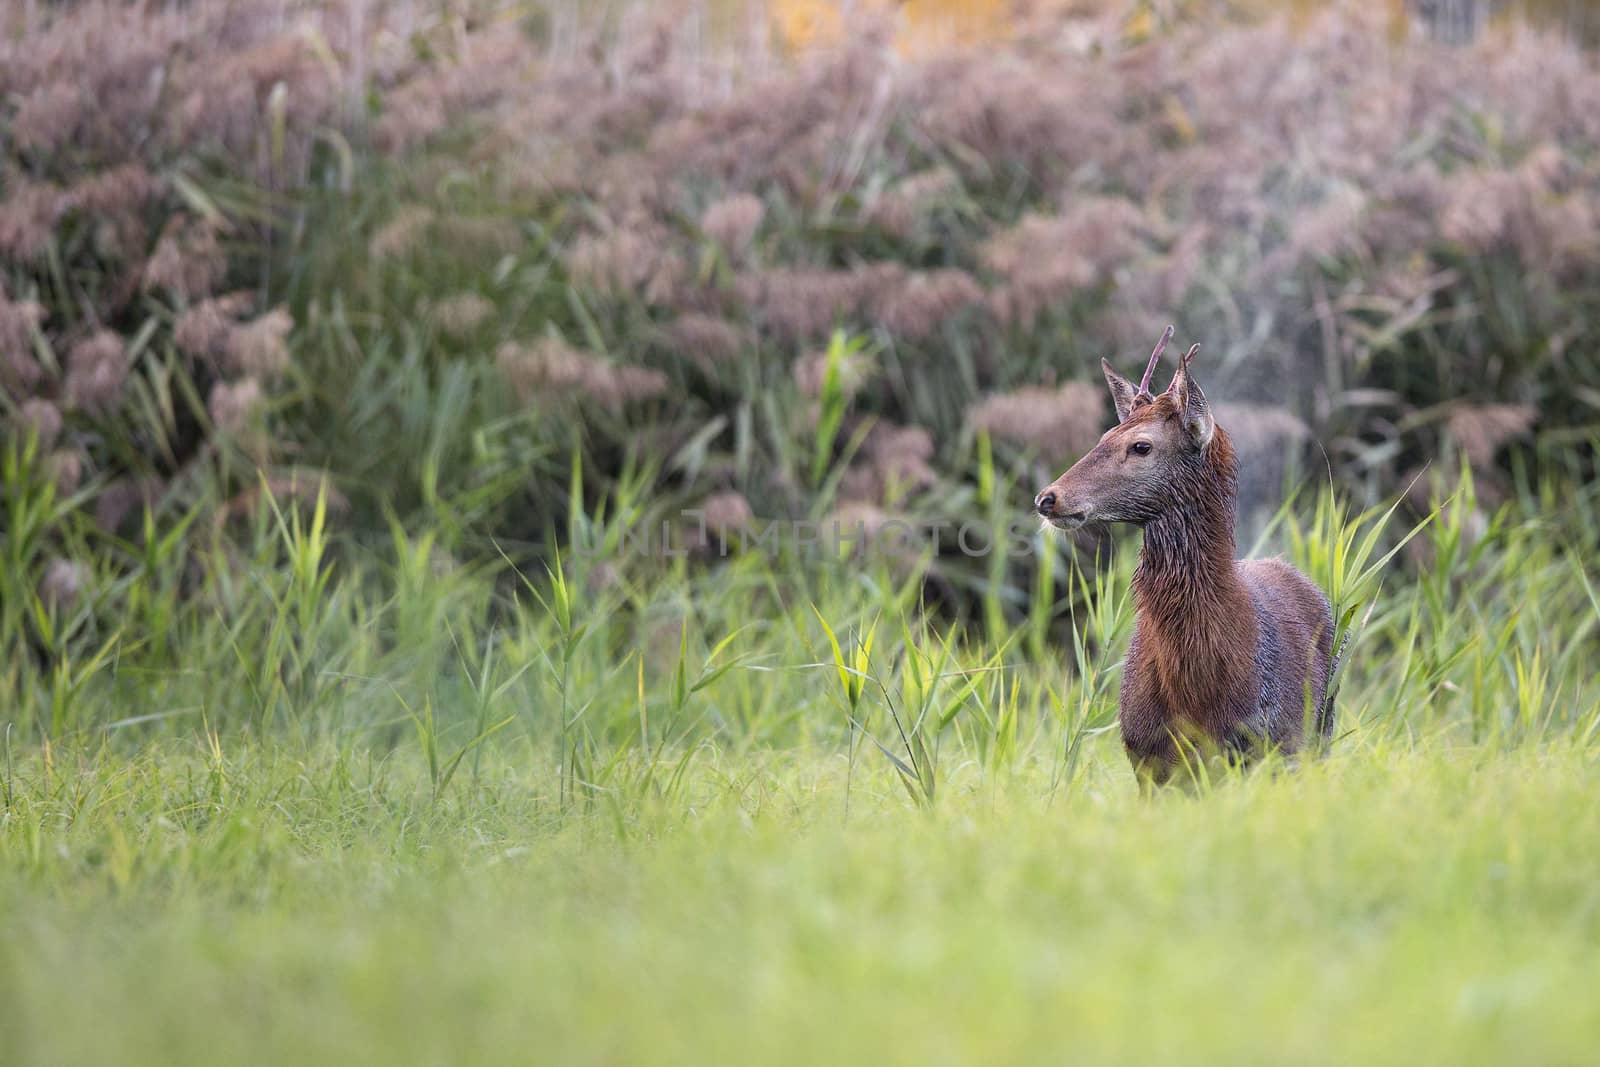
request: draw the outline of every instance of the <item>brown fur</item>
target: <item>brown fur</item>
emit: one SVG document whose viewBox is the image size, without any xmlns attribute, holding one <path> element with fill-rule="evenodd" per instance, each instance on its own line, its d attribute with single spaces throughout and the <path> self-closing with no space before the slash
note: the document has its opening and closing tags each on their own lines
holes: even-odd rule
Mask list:
<svg viewBox="0 0 1600 1067">
<path fill-rule="evenodd" d="M 1301 747 L 1308 717 L 1325 737 L 1333 725 L 1324 705 L 1330 670 L 1333 630 L 1330 605 L 1308 577 L 1280 559 L 1235 561 L 1236 456 L 1225 429 L 1215 426 L 1200 388 L 1187 377 L 1187 360 L 1166 394 L 1152 398 L 1106 368 L 1122 422 L 1074 466 L 1039 495 L 1036 506 L 1045 518 L 1068 530 L 1089 521 L 1134 523 L 1144 529 L 1144 544 L 1133 584 L 1138 615 L 1121 688 L 1120 721 L 1125 748 L 1143 782 L 1163 783 L 1178 768 L 1213 753 L 1243 759 L 1267 747 L 1290 755 Z M 1151 446 L 1145 455 L 1134 452 L 1134 444 Z"/>
</svg>

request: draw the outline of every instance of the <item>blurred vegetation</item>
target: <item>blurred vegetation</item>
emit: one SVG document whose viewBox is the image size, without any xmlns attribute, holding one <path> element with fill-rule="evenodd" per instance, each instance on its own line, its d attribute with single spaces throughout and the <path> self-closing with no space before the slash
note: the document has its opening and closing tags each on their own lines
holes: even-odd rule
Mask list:
<svg viewBox="0 0 1600 1067">
<path fill-rule="evenodd" d="M 740 30 L 699 9 L 377 5 L 105 5 L 19 12 L 0 44 L 0 402 L 5 414 L 5 688 L 29 729 L 53 735 L 95 722 L 102 686 L 140 705 L 119 720 L 195 707 L 224 722 L 318 721 L 330 677 L 383 678 L 404 658 L 409 709 L 449 657 L 437 630 L 446 604 L 465 604 L 475 648 L 494 647 L 484 626 L 528 626 L 513 570 L 578 582 L 576 557 L 594 558 L 582 595 L 616 598 L 621 628 L 652 625 L 651 598 L 686 581 L 805 581 L 815 559 L 725 560 L 701 546 L 687 562 L 627 549 L 621 526 L 689 539 L 688 508 L 737 533 L 769 521 L 835 521 L 877 533 L 900 521 L 1004 525 L 1105 426 L 1099 356 L 1134 361 L 1169 317 L 1206 344 L 1206 380 L 1245 456 L 1252 539 L 1277 510 L 1284 478 L 1323 470 L 1360 507 L 1403 495 L 1412 519 L 1449 496 L 1468 542 L 1545 514 L 1547 500 L 1586 515 L 1600 387 L 1593 323 L 1600 265 L 1600 74 L 1570 40 L 1502 26 L 1469 51 L 1422 37 L 1397 43 L 1387 15 L 1350 5 L 1280 16 L 1187 5 L 1047 5 L 1011 12 L 1014 35 L 987 49 L 898 50 L 886 13 L 865 10 L 835 44 L 783 49 L 768 11 Z M 992 643 L 1026 631 L 1036 657 L 1083 636 L 1074 616 L 1094 599 L 1069 576 L 1110 545 L 1093 537 L 1028 554 L 899 556 L 892 585 Z M 120 670 L 136 664 L 182 690 L 197 655 L 217 657 L 182 701 L 139 693 Z M 455 591 L 423 611 L 405 591 L 437 580 Z M 1501 568 L 1509 589 L 1526 553 L 1519 547 Z"/>
<path fill-rule="evenodd" d="M 1231 18 L 1263 19 L 1287 15 L 1293 25 L 1305 25 L 1330 9 L 1330 0 L 1138 0 L 1121 4 L 1088 0 L 1036 0 L 1020 5 L 1010 0 L 895 0 L 898 44 L 909 49 L 1009 39 L 1017 32 L 1019 7 L 1028 14 L 1039 10 L 1065 16 L 1110 13 L 1122 17 L 1124 33 L 1141 40 L 1173 20 Z M 1563 0 L 1383 0 L 1371 7 L 1380 10 L 1392 36 L 1401 40 L 1416 32 L 1460 43 L 1486 31 L 1524 24 L 1560 32 L 1587 45 L 1595 44 L 1600 22 L 1590 5 Z M 850 13 L 863 5 L 845 0 L 773 0 L 770 6 L 777 32 L 790 46 L 805 47 L 844 37 Z"/>
<path fill-rule="evenodd" d="M 1600 409 L 1600 77 L 1579 23 L 1473 15 L 1471 40 L 1400 5 L 1116 2 L 800 5 L 101 0 L 8 6 L 0 20 L 0 937 L 0 1057 L 26 1062 L 523 1062 L 532 1048 L 563 1062 L 987 1061 L 1360 1062 L 1579 1060 L 1595 1045 L 1595 747 L 1600 738 L 1600 489 L 1593 470 Z M 1133 371 L 1172 320 L 1246 465 L 1240 551 L 1284 553 L 1326 589 L 1352 640 L 1338 678 L 1339 736 L 1326 755 L 1138 803 L 1114 725 L 1136 553 L 1121 535 L 1044 536 L 963 553 L 955 524 L 1003 530 L 1107 425 L 1099 358 Z M 895 523 L 944 524 L 939 545 L 894 540 Z"/>
</svg>

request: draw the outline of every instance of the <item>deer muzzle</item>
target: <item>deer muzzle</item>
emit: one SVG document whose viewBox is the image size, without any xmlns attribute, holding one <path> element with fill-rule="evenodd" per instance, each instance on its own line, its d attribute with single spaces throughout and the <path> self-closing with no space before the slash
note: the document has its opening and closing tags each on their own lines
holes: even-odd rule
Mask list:
<svg viewBox="0 0 1600 1067">
<path fill-rule="evenodd" d="M 1035 511 L 1048 522 L 1060 529 L 1070 531 L 1078 529 L 1089 520 L 1090 514 L 1088 507 L 1078 502 L 1070 501 L 1060 489 L 1053 485 L 1046 488 L 1037 495 L 1034 502 Z"/>
</svg>

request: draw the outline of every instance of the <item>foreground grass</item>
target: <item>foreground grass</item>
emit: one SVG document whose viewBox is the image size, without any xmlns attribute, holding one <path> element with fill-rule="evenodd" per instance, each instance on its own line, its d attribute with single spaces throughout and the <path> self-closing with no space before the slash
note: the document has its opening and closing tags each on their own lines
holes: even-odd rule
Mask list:
<svg viewBox="0 0 1600 1067">
<path fill-rule="evenodd" d="M 1600 1038 L 1600 854 L 1600 766 L 1578 745 L 1410 745 L 1355 736 L 1320 764 L 1218 783 L 1208 794 L 1139 801 L 1110 737 L 1091 743 L 1081 776 L 1061 789 L 1031 756 L 1005 776 L 957 766 L 933 809 L 914 807 L 886 767 L 857 767 L 828 751 L 696 753 L 677 796 L 620 810 L 559 808 L 556 775 L 505 747 L 491 754 L 477 785 L 433 801 L 422 769 L 330 749 L 309 755 L 248 742 L 191 753 L 31 757 L 14 768 L 0 828 L 0 1023 L 9 1062 L 828 1062 L 840 1059 L 883 1062 L 1580 1062 Z"/>
</svg>

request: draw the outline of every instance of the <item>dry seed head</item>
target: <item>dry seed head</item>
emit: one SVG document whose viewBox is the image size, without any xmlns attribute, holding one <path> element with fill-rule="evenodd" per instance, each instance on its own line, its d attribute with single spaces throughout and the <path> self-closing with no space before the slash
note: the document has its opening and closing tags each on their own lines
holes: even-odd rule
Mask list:
<svg viewBox="0 0 1600 1067">
<path fill-rule="evenodd" d="M 8 182 L 4 197 L 0 197 L 0 257 L 22 264 L 30 264 L 38 260 L 50 244 L 52 232 L 59 216 L 60 193 L 54 186 L 16 178 Z"/>
<path fill-rule="evenodd" d="M 287 345 L 287 338 L 294 325 L 293 318 L 286 309 L 276 308 L 247 324 L 234 328 L 227 338 L 226 365 L 231 373 L 254 377 L 269 383 L 276 381 L 288 370 L 292 360 Z"/>
<path fill-rule="evenodd" d="M 818 351 L 796 360 L 791 369 L 792 376 L 801 394 L 809 399 L 816 399 L 821 396 L 826 380 L 829 357 L 827 351 Z M 871 369 L 859 353 L 848 353 L 841 358 L 838 368 L 839 389 L 846 400 L 853 398 L 866 383 Z"/>
<path fill-rule="evenodd" d="M 578 398 L 615 412 L 629 403 L 661 396 L 666 393 L 669 383 L 665 375 L 655 369 L 616 364 L 576 348 L 556 336 L 541 338 L 530 349 L 511 342 L 504 343 L 496 353 L 496 364 L 502 376 L 524 405 L 547 399 Z"/>
<path fill-rule="evenodd" d="M 205 300 L 190 307 L 180 315 L 174 325 L 173 340 L 178 349 L 189 359 L 204 362 L 213 366 L 219 365 L 228 352 L 230 340 L 238 326 L 238 318 L 251 305 L 252 297 L 244 292 Z"/>
<path fill-rule="evenodd" d="M 429 209 L 414 205 L 408 205 L 400 209 L 390 220 L 377 230 L 369 241 L 368 252 L 370 258 L 380 262 L 389 258 L 406 256 L 420 245 L 434 221 L 434 213 Z"/>
<path fill-rule="evenodd" d="M 146 288 L 160 288 L 193 300 L 210 295 L 227 273 L 227 260 L 213 227 L 204 221 L 195 221 L 178 216 L 169 222 L 143 269 L 143 281 Z"/>
<path fill-rule="evenodd" d="M 876 302 L 875 313 L 879 322 L 895 336 L 909 340 L 921 340 L 935 334 L 948 319 L 960 312 L 984 305 L 984 291 L 970 275 L 959 269 L 948 268 L 927 272 L 916 272 L 905 277 L 901 283 L 880 296 Z"/>
<path fill-rule="evenodd" d="M 876 503 L 937 484 L 938 475 L 930 465 L 935 449 L 931 433 L 926 428 L 901 426 L 879 421 L 869 432 L 863 444 L 861 457 L 846 473 L 840 484 L 841 498 Z"/>
<path fill-rule="evenodd" d="M 1447 431 L 1475 467 L 1488 467 L 1503 444 L 1529 432 L 1537 420 L 1537 410 L 1531 404 L 1499 404 L 1475 405 L 1462 403 L 1454 408 L 1448 418 Z"/>
<path fill-rule="evenodd" d="M 703 513 L 703 524 L 691 523 L 684 529 L 689 548 L 701 551 L 715 547 L 720 551 L 722 546 L 735 547 L 739 535 L 748 531 L 754 519 L 753 511 L 747 499 L 740 493 L 729 490 L 711 494 L 699 504 L 697 510 Z"/>
<path fill-rule="evenodd" d="M 845 500 L 824 519 L 822 525 L 824 542 L 831 544 L 836 529 L 840 546 L 859 556 L 870 552 L 881 553 L 896 571 L 903 573 L 919 558 L 922 548 L 917 525 L 903 513 L 888 510 L 876 503 L 863 500 Z"/>
<path fill-rule="evenodd" d="M 568 272 L 575 283 L 597 292 L 614 294 L 626 292 L 641 288 L 653 270 L 654 243 L 648 236 L 628 227 L 620 227 L 606 234 L 585 236 L 575 242 L 564 258 Z"/>
<path fill-rule="evenodd" d="M 1581 273 L 1592 263 L 1595 249 L 1600 246 L 1600 206 L 1595 199 L 1579 192 L 1540 204 L 1535 217 L 1541 246 L 1535 254 L 1547 262 L 1559 278 Z"/>
<path fill-rule="evenodd" d="M 749 331 L 723 318 L 698 312 L 689 312 L 681 315 L 666 327 L 668 345 L 681 356 L 708 370 L 714 366 L 731 362 L 741 353 L 754 345 L 754 340 Z"/>
<path fill-rule="evenodd" d="M 43 377 L 43 370 L 28 350 L 18 347 L 0 349 L 0 390 L 14 397 L 30 395 Z"/>
<path fill-rule="evenodd" d="M 1041 457 L 1056 462 L 1085 453 L 1098 441 L 1104 428 L 1105 414 L 1104 390 L 1081 382 L 1070 382 L 1058 388 L 1028 387 L 1009 393 L 991 395 L 968 409 L 968 422 L 976 430 L 987 431 L 993 438 L 1036 450 Z"/>
<path fill-rule="evenodd" d="M 3 280 L 0 280 L 0 351 L 31 347 L 33 333 L 44 319 L 45 313 L 43 306 L 36 301 L 12 301 L 7 293 Z"/>
<path fill-rule="evenodd" d="M 990 237 L 981 248 L 983 263 L 1005 279 L 1004 300 L 997 309 L 1008 320 L 1022 325 L 1032 321 L 1041 311 L 1085 288 L 1103 281 L 1114 268 L 1130 260 L 1139 247 L 1143 221 L 1137 207 L 1125 200 L 1113 198 L 1088 198 L 1078 201 L 1067 213 L 1059 216 L 1027 215 L 1014 227 Z"/>
<path fill-rule="evenodd" d="M 1040 50 L 1033 54 L 1015 49 L 972 49 L 928 62 L 912 75 L 917 83 L 911 94 L 921 98 L 918 118 L 937 142 L 961 145 L 963 159 L 1011 161 L 1044 182 L 1092 159 L 1114 166 L 1133 149 L 1125 125 L 1118 118 L 1119 96 L 1124 90 L 1117 79 L 1106 77 L 1104 65 Z"/>
<path fill-rule="evenodd" d="M 1448 198 L 1439 222 L 1440 232 L 1445 239 L 1479 253 L 1491 252 L 1508 238 L 1513 219 L 1522 197 L 1522 186 L 1513 172 L 1468 172 L 1452 180 L 1448 187 Z"/>
<path fill-rule="evenodd" d="M 1234 446 L 1240 454 L 1265 451 L 1280 451 L 1287 447 L 1309 440 L 1312 434 L 1309 426 L 1291 411 L 1281 407 L 1219 402 L 1212 405 L 1216 422 L 1225 427 Z"/>
<path fill-rule="evenodd" d="M 526 92 L 529 64 L 545 58 L 541 50 L 531 47 L 513 20 L 497 20 L 453 38 L 449 56 L 405 71 L 408 77 L 383 95 L 383 112 L 374 125 L 374 140 L 383 150 L 397 154 L 425 140 L 465 113 L 492 112 L 502 98 L 519 91 Z"/>
<path fill-rule="evenodd" d="M 27 401 L 20 408 L 17 419 L 17 429 L 25 436 L 33 436 L 41 453 L 50 450 L 58 438 L 63 425 L 62 415 L 53 403 L 43 398 L 35 398 Z"/>
<path fill-rule="evenodd" d="M 36 593 L 46 605 L 59 611 L 72 610 L 83 591 L 89 584 L 91 576 L 87 567 L 82 563 L 57 557 L 47 564 Z"/>
<path fill-rule="evenodd" d="M 134 162 L 119 165 L 86 177 L 69 187 L 61 198 L 61 208 L 101 217 L 119 217 L 142 210 L 147 204 L 161 195 L 165 184 L 140 163 Z"/>
<path fill-rule="evenodd" d="M 159 480 L 152 478 L 120 478 L 106 486 L 96 497 L 93 512 L 96 523 L 107 532 L 116 532 L 126 517 L 137 510 L 152 506 L 163 494 L 165 487 Z"/>
<path fill-rule="evenodd" d="M 460 339 L 470 335 L 493 315 L 495 308 L 490 301 L 475 292 L 462 292 L 439 301 L 433 308 L 433 318 L 441 332 L 450 337 Z"/>
<path fill-rule="evenodd" d="M 732 491 L 725 491 L 710 495 L 702 502 L 701 507 L 705 514 L 706 524 L 709 529 L 717 531 L 723 530 L 744 529 L 754 517 L 750 504 L 742 494 Z"/>
<path fill-rule="evenodd" d="M 67 408 L 102 415 L 107 414 L 118 406 L 130 366 L 128 355 L 121 338 L 110 330 L 101 330 L 73 346 L 69 353 L 67 375 L 63 386 Z"/>
<path fill-rule="evenodd" d="M 780 339 L 793 344 L 816 339 L 846 320 L 856 319 L 898 285 L 905 272 L 898 263 L 870 263 L 839 271 L 810 268 L 783 268 L 742 276 L 738 281 L 738 289 L 745 302 L 753 306 L 766 327 Z"/>
<path fill-rule="evenodd" d="M 438 220 L 435 227 L 437 245 L 441 250 L 464 259 L 486 259 L 495 260 L 515 253 L 525 246 L 524 234 L 513 220 L 489 217 L 465 217 L 457 215 L 449 215 Z"/>
<path fill-rule="evenodd" d="M 616 565 L 608 561 L 600 561 L 588 569 L 585 578 L 585 585 L 588 592 L 593 595 L 603 594 L 619 586 L 622 581 L 622 574 Z"/>
<path fill-rule="evenodd" d="M 1305 260 L 1321 261 L 1334 259 L 1357 250 L 1361 245 L 1362 229 L 1361 223 L 1367 204 L 1367 197 L 1358 189 L 1342 186 L 1335 189 L 1319 203 L 1293 217 L 1287 243 L 1274 262 L 1280 268 L 1289 268 Z"/>
<path fill-rule="evenodd" d="M 46 467 L 55 485 L 58 495 L 65 496 L 74 493 L 81 484 L 85 466 L 85 455 L 77 449 L 65 448 L 51 453 L 47 459 Z"/>
<path fill-rule="evenodd" d="M 251 376 L 234 383 L 219 382 L 212 387 L 207 406 L 212 422 L 223 435 L 236 438 L 242 437 L 255 428 L 256 419 L 262 409 L 264 397 L 259 381 Z"/>
<path fill-rule="evenodd" d="M 720 246 L 729 257 L 736 260 L 741 258 L 750 245 L 764 217 L 765 207 L 759 198 L 746 192 L 719 199 L 707 207 L 700 220 L 700 229 L 705 236 Z"/>
<path fill-rule="evenodd" d="M 11 301 L 2 280 L 0 280 L 0 389 L 14 396 L 23 396 L 31 393 L 44 374 L 32 354 L 33 336 L 45 317 L 45 309 L 39 303 L 32 301 Z"/>
<path fill-rule="evenodd" d="M 956 195 L 961 187 L 960 177 L 950 168 L 942 166 L 907 176 L 885 190 L 868 211 L 867 218 L 889 235 L 903 238 L 910 235 L 938 204 Z"/>
<path fill-rule="evenodd" d="M 831 533 L 832 523 L 837 521 L 842 534 L 846 535 L 857 530 L 863 531 L 868 540 L 875 539 L 889 523 L 900 517 L 886 511 L 875 503 L 858 500 L 842 502 L 825 523 L 825 528 Z"/>
<path fill-rule="evenodd" d="M 23 99 L 12 120 L 11 134 L 17 148 L 26 152 L 48 157 L 73 138 L 78 128 L 84 108 L 81 92 L 74 82 L 63 80 L 40 86 Z"/>
</svg>

